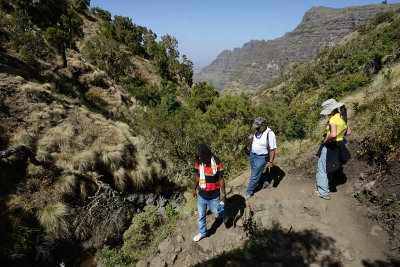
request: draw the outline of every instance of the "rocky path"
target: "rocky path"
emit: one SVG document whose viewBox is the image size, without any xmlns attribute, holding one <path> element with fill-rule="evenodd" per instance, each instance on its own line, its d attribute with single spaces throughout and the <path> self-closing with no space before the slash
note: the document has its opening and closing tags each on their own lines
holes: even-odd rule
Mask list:
<svg viewBox="0 0 400 267">
<path fill-rule="evenodd" d="M 259 191 L 251 198 L 246 200 L 242 197 L 250 175 L 248 171 L 229 183 L 228 206 L 230 213 L 227 225 L 213 219 L 211 213 L 207 217 L 207 225 L 211 235 L 196 243 L 192 241 L 192 237 L 197 234 L 197 225 L 195 215 L 179 225 L 174 236 L 167 239 L 160 244 L 158 254 L 149 262 L 140 261 L 138 266 L 183 266 L 204 265 L 211 266 L 223 264 L 229 266 L 310 266 L 373 266 L 385 262 L 386 240 L 386 233 L 376 224 L 367 218 L 351 195 L 352 189 L 346 184 L 338 187 L 338 192 L 333 193 L 330 201 L 312 197 L 311 193 L 315 188 L 314 181 L 302 179 L 294 176 L 285 176 L 278 186 Z"/>
</svg>

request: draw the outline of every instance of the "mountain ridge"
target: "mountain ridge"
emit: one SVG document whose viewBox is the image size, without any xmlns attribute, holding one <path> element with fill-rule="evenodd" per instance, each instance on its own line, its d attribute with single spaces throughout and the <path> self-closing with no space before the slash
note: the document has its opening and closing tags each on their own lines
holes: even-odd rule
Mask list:
<svg viewBox="0 0 400 267">
<path fill-rule="evenodd" d="M 330 47 L 338 42 L 344 37 L 349 34 L 354 27 L 359 24 L 368 20 L 378 13 L 388 10 L 399 8 L 400 4 L 377 4 L 375 5 L 353 6 L 340 9 L 320 6 L 313 7 L 305 13 L 299 25 L 292 31 L 286 33 L 281 37 L 263 42 L 259 41 L 257 46 L 254 47 L 243 56 L 235 59 L 226 56 L 235 56 L 235 53 L 227 54 L 226 52 L 218 55 L 217 59 L 207 66 L 198 74 L 194 74 L 194 82 L 206 81 L 212 84 L 219 89 L 223 89 L 221 93 L 224 95 L 244 92 L 256 92 L 261 86 L 270 82 L 275 78 L 280 76 L 289 68 L 293 65 L 301 61 L 310 60 L 324 47 Z M 236 62 L 235 65 L 225 67 L 218 63 L 222 61 L 225 62 Z"/>
</svg>

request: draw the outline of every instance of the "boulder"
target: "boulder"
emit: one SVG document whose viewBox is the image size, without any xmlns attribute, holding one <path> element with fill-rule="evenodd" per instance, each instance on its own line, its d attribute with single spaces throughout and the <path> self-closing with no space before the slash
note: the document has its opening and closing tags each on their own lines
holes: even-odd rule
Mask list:
<svg viewBox="0 0 400 267">
<path fill-rule="evenodd" d="M 157 256 L 153 258 L 150 263 L 149 267 L 165 267 L 166 265 L 166 263 L 158 256 Z"/>
<path fill-rule="evenodd" d="M 148 266 L 148 262 L 143 260 L 141 260 L 134 266 L 139 267 L 147 267 Z"/>
<path fill-rule="evenodd" d="M 160 254 L 170 254 L 176 251 L 178 247 L 175 243 L 174 240 L 169 237 L 168 237 L 163 241 L 162 241 L 158 247 L 158 252 L 159 250 Z"/>
</svg>

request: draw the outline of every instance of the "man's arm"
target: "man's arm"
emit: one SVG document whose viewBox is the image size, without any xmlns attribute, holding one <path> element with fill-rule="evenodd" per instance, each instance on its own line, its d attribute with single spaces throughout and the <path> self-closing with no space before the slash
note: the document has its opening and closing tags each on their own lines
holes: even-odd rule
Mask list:
<svg viewBox="0 0 400 267">
<path fill-rule="evenodd" d="M 225 204 L 226 202 L 226 194 L 224 182 L 224 179 L 222 175 L 221 176 L 220 174 L 219 179 L 220 188 L 222 196 L 222 200 Z"/>
<path fill-rule="evenodd" d="M 267 164 L 267 166 L 270 172 L 270 169 L 274 166 L 273 162 L 275 157 L 275 153 L 276 149 L 274 149 L 270 151 L 270 158 Z"/>
<path fill-rule="evenodd" d="M 199 182 L 200 177 L 199 174 L 196 174 L 195 179 L 193 191 L 193 197 L 195 197 L 196 199 L 197 195 L 197 189 Z"/>
</svg>

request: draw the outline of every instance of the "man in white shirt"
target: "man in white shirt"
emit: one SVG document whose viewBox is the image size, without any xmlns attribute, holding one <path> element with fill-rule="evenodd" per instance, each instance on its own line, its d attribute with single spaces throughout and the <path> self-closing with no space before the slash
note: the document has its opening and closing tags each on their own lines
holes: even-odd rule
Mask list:
<svg viewBox="0 0 400 267">
<path fill-rule="evenodd" d="M 269 172 L 274 165 L 273 162 L 275 157 L 276 145 L 276 137 L 274 133 L 271 129 L 266 126 L 266 117 L 258 117 L 254 122 L 252 127 L 256 129 L 256 131 L 248 137 L 253 140 L 250 154 L 251 176 L 249 184 L 245 194 L 246 199 L 250 198 L 254 194 L 254 190 L 256 187 L 261 177 L 264 170 L 265 166 L 267 166 Z M 269 182 L 266 180 L 263 184 L 263 188 L 269 187 Z"/>
</svg>

